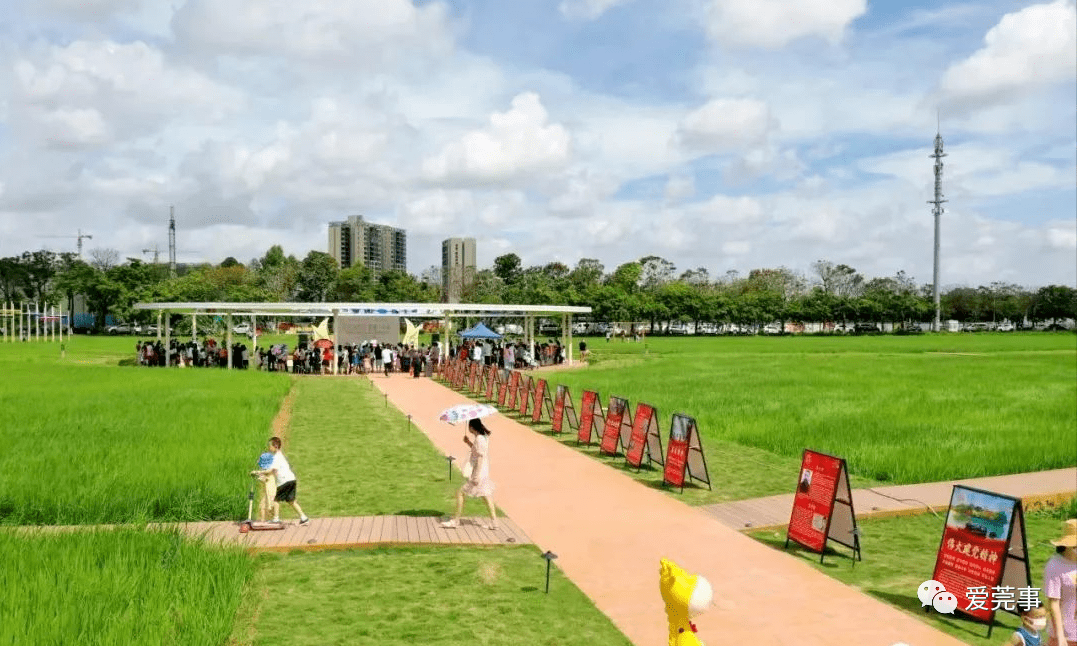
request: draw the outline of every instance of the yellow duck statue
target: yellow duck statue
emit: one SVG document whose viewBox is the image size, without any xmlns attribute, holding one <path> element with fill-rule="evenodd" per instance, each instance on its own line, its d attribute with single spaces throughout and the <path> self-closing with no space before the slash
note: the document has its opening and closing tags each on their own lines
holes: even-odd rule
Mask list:
<svg viewBox="0 0 1077 646">
<path fill-rule="evenodd" d="M 660 566 L 660 589 L 662 598 L 665 604 L 669 627 L 669 637 L 668 646 L 705 646 L 696 635 L 696 626 L 689 620 L 700 614 L 710 607 L 713 600 L 713 591 L 708 581 L 704 577 L 690 575 L 674 563 L 662 558 Z"/>
</svg>

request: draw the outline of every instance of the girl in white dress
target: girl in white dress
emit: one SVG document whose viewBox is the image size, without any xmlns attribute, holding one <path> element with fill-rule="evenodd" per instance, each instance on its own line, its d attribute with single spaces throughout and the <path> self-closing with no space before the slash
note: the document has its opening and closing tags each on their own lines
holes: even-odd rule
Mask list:
<svg viewBox="0 0 1077 646">
<path fill-rule="evenodd" d="M 470 456 L 466 471 L 470 471 L 464 484 L 458 491 L 456 497 L 456 511 L 452 519 L 441 523 L 443 527 L 450 528 L 458 527 L 463 510 L 465 496 L 483 498 L 487 504 L 491 519 L 489 525 L 482 525 L 486 529 L 495 531 L 499 528 L 493 497 L 494 485 L 490 478 L 489 457 L 489 431 L 478 418 L 469 421 L 468 431 L 464 436 L 464 441 L 470 448 Z M 474 439 L 469 437 L 469 433 L 474 435 Z"/>
</svg>

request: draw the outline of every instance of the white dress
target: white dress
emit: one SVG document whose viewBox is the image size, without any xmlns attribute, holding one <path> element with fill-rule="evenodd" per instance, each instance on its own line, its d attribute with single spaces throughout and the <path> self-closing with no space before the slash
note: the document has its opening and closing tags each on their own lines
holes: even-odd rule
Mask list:
<svg viewBox="0 0 1077 646">
<path fill-rule="evenodd" d="M 466 495 L 473 497 L 492 496 L 494 485 L 490 478 L 489 440 L 487 435 L 476 434 L 475 439 L 471 447 L 470 462 L 474 483 L 470 480 L 464 485 L 463 490 Z M 483 456 L 481 468 L 477 468 L 480 456 Z"/>
</svg>

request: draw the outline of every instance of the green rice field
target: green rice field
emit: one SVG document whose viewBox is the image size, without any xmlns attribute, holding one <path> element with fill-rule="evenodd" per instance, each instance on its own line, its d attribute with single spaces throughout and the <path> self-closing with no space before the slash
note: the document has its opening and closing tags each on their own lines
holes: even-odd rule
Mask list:
<svg viewBox="0 0 1077 646">
<path fill-rule="evenodd" d="M 592 366 L 548 375 L 551 385 L 568 384 L 577 403 L 584 388 L 599 391 L 604 404 L 610 395 L 626 397 L 632 405 L 641 401 L 657 406 L 667 433 L 671 413 L 678 412 L 697 418 L 705 450 L 713 445 L 741 447 L 755 459 L 797 460 L 805 447 L 846 458 L 853 474 L 872 481 L 901 484 L 1051 469 L 1077 465 L 1074 443 L 1077 438 L 1077 334 L 1050 334 L 828 338 L 824 337 L 660 338 L 638 343 L 590 339 Z"/>
<path fill-rule="evenodd" d="M 0 344 L 0 369 L 9 377 L 0 388 L 0 517 L 0 524 L 75 524 L 236 518 L 244 510 L 245 492 L 250 479 L 247 474 L 262 452 L 274 417 L 291 382 L 286 376 L 262 373 L 227 374 L 222 370 L 171 370 L 115 366 L 134 355 L 131 339 L 77 339 L 67 346 L 67 356 L 61 360 L 54 344 Z"/>
<path fill-rule="evenodd" d="M 74 532 L 23 533 L 8 529 L 0 530 L 0 553 L 9 556 L 0 561 L 0 643 L 16 646 L 111 646 L 119 644 L 169 644 L 180 646 L 224 644 L 233 630 L 235 615 L 257 565 L 240 549 L 214 549 L 181 536 L 178 532 L 153 532 L 130 529 Z"/>
</svg>

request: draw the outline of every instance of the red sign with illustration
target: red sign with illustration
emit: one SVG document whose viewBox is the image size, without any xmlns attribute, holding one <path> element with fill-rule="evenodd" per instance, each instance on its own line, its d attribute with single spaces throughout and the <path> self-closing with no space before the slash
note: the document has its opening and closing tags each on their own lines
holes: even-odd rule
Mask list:
<svg viewBox="0 0 1077 646">
<path fill-rule="evenodd" d="M 580 424 L 578 432 L 578 442 L 586 443 L 590 444 L 595 420 L 594 411 L 595 407 L 601 405 L 598 401 L 598 393 L 586 390 L 582 393 L 581 405 Z"/>
<path fill-rule="evenodd" d="M 499 384 L 498 400 L 498 404 L 500 407 L 504 407 L 507 400 L 508 390 L 510 380 L 506 372 L 502 372 Z"/>
<path fill-rule="evenodd" d="M 992 621 L 995 613 L 994 589 L 1002 583 L 1004 566 L 1008 558 L 1011 535 L 1015 521 L 1023 526 L 1023 516 L 1018 499 L 957 485 L 955 484 L 932 579 L 940 583 L 957 598 L 958 610 L 983 621 Z M 1006 585 L 1016 586 L 1014 581 L 1006 581 Z M 1020 554 L 1027 554 L 1022 543 Z"/>
<path fill-rule="evenodd" d="M 830 519 L 832 513 L 839 476 L 842 470 L 842 460 L 833 456 L 806 450 L 803 457 L 799 481 L 793 503 L 793 509 L 788 530 L 788 538 L 793 540 L 817 552 L 822 552 L 826 544 Z"/>
<path fill-rule="evenodd" d="M 478 377 L 480 373 L 480 367 L 478 362 L 472 362 L 471 365 L 469 386 L 469 390 L 474 391 L 478 388 L 477 387 Z"/>
<path fill-rule="evenodd" d="M 563 429 L 563 421 L 564 417 L 565 401 L 568 396 L 567 391 L 567 387 L 559 385 L 556 392 L 554 403 L 554 407 L 551 425 L 554 432 L 560 433 Z"/>
<path fill-rule="evenodd" d="M 510 409 L 515 407 L 517 400 L 517 394 L 519 386 L 520 373 L 516 371 L 513 371 L 510 378 L 508 400 L 506 404 Z"/>
<path fill-rule="evenodd" d="M 602 438 L 600 446 L 600 452 L 608 454 L 616 454 L 621 433 L 621 427 L 627 407 L 627 401 L 621 397 L 611 396 L 609 401 Z"/>
<path fill-rule="evenodd" d="M 664 471 L 664 482 L 671 485 L 683 487 L 684 485 L 688 454 L 693 429 L 691 425 L 677 423 L 678 419 L 675 415 L 671 427 Z"/>
<path fill-rule="evenodd" d="M 486 377 L 485 397 L 488 401 L 493 399 L 493 395 L 496 377 L 496 366 L 492 365 L 487 366 Z"/>
<path fill-rule="evenodd" d="M 517 403 L 518 407 L 518 413 L 521 415 L 526 415 L 528 410 L 530 395 L 530 391 L 532 387 L 532 379 L 525 374 L 521 379 L 519 394 L 519 399 Z"/>
<path fill-rule="evenodd" d="M 626 460 L 632 467 L 640 467 L 642 463 L 644 452 L 647 447 L 647 440 L 653 426 L 657 424 L 655 409 L 648 404 L 638 403 L 636 409 L 630 439 L 629 447 L 626 452 Z M 657 427 L 653 430 L 657 433 Z"/>
<path fill-rule="evenodd" d="M 539 379 L 533 390 L 534 394 L 532 406 L 532 417 L 531 421 L 534 423 L 540 423 L 544 405 L 547 403 L 547 382 L 543 379 Z"/>
</svg>

